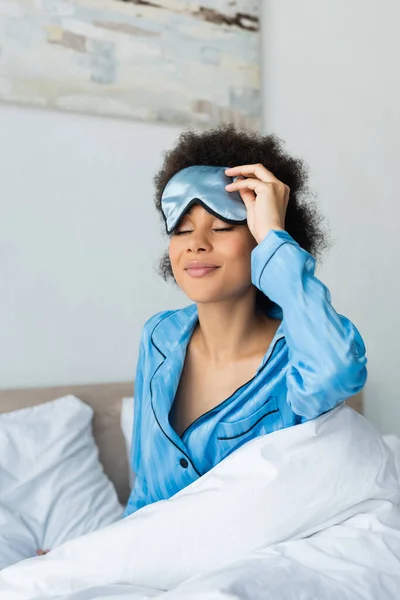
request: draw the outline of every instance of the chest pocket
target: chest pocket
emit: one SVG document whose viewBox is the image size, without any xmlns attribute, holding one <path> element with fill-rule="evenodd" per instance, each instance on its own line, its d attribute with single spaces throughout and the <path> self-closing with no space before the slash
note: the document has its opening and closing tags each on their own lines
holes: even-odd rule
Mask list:
<svg viewBox="0 0 400 600">
<path fill-rule="evenodd" d="M 225 421 L 223 420 L 219 421 L 216 431 L 217 435 L 217 440 L 222 443 L 242 443 L 260 435 L 272 432 L 283 427 L 283 425 L 276 397 L 271 395 L 260 408 L 249 415 L 241 419 Z"/>
</svg>

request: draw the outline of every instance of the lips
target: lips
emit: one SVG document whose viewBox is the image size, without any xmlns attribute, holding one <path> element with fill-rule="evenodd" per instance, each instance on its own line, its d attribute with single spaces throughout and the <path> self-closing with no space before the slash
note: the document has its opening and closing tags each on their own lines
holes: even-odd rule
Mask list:
<svg viewBox="0 0 400 600">
<path fill-rule="evenodd" d="M 220 267 L 212 266 L 191 266 L 193 267 L 186 268 L 186 271 L 190 277 L 202 277 L 211 273 L 217 270 Z"/>
<path fill-rule="evenodd" d="M 211 265 L 206 263 L 189 263 L 185 268 L 186 273 L 191 277 L 203 277 L 210 274 L 220 268 L 215 265 Z"/>
</svg>

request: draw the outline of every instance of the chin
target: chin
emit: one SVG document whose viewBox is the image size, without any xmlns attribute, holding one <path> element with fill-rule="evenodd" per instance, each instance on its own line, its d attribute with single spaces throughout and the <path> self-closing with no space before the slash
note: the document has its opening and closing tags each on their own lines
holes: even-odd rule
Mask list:
<svg viewBox="0 0 400 600">
<path fill-rule="evenodd" d="M 175 281 L 184 294 L 194 303 L 202 304 L 223 302 L 230 299 L 241 296 L 248 286 L 247 282 L 243 286 L 243 281 L 231 280 L 225 277 L 217 278 L 207 276 L 198 278 L 190 278 L 187 276 L 175 276 Z M 243 280 L 247 279 L 244 274 Z"/>
<path fill-rule="evenodd" d="M 226 291 L 222 289 L 205 289 L 205 285 L 200 289 L 194 289 L 190 286 L 185 286 L 180 288 L 192 302 L 202 304 L 211 303 L 215 303 L 223 301 L 232 296 Z"/>
<path fill-rule="evenodd" d="M 216 303 L 221 301 L 225 299 L 220 296 L 213 296 L 202 294 L 204 295 L 192 295 L 186 294 L 193 303 L 199 304 Z"/>
</svg>

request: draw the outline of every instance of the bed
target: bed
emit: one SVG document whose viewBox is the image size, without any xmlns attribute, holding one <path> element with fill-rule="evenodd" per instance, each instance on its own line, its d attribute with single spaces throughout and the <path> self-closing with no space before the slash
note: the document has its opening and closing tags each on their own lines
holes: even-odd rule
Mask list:
<svg viewBox="0 0 400 600">
<path fill-rule="evenodd" d="M 9 600 L 147 600 L 151 599 L 194 600 L 223 598 L 227 600 L 292 600 L 300 595 L 305 600 L 337 600 L 397 600 L 400 587 L 400 438 L 384 439 L 362 415 L 344 404 L 303 424 L 253 439 L 170 499 L 149 505 L 131 515 L 60 545 L 44 556 L 23 560 L 0 571 L 0 597 Z M 127 466 L 126 449 L 118 427 L 121 398 L 131 391 L 124 384 L 120 387 L 87 386 L 68 388 L 53 388 L 48 398 L 72 392 L 95 405 L 96 441 L 105 426 L 107 441 L 102 436 L 102 456 L 114 478 L 118 469 L 123 473 Z M 2 410 L 16 409 L 16 403 L 45 399 L 32 391 L 15 392 L 14 404 L 2 401 Z M 62 400 L 64 414 L 78 406 L 71 395 Z M 352 401 L 361 411 L 362 397 Z"/>
<path fill-rule="evenodd" d="M 100 459 L 106 473 L 113 483 L 119 499 L 122 504 L 126 504 L 129 494 L 129 471 L 124 438 L 120 425 L 121 402 L 124 397 L 131 397 L 133 393 L 133 382 L 116 382 L 79 385 L 0 390 L 0 414 L 49 401 L 70 394 L 74 395 L 91 406 L 94 412 L 93 427 L 95 440 L 99 449 Z M 363 397 L 361 393 L 348 400 L 348 404 L 358 412 L 363 413 Z"/>
</svg>

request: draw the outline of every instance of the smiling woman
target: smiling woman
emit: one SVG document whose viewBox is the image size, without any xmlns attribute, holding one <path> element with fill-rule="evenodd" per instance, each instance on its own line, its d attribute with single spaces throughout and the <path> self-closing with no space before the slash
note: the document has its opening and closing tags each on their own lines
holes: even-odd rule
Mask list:
<svg viewBox="0 0 400 600">
<path fill-rule="evenodd" d="M 230 225 L 211 214 L 200 205 L 194 205 L 181 219 L 170 239 L 169 254 L 175 281 L 191 300 L 195 302 L 209 302 L 222 300 L 225 296 L 229 297 L 234 293 L 240 296 L 244 293 L 243 287 L 247 288 L 250 280 L 250 264 L 249 257 L 252 249 L 257 245 L 247 226 Z M 204 252 L 197 250 L 198 246 L 204 248 Z"/>
<path fill-rule="evenodd" d="M 252 135 L 224 126 L 205 133 L 188 132 L 181 135 L 175 148 L 168 153 L 156 178 L 156 204 L 169 236 L 169 249 L 161 264 L 161 272 L 165 278 L 171 277 L 193 303 L 185 308 L 160 312 L 147 321 L 143 328 L 135 385 L 135 414 L 132 455 L 132 467 L 136 480 L 124 516 L 150 503 L 170 497 L 203 475 L 237 448 L 255 437 L 308 421 L 332 409 L 363 388 L 366 378 L 365 344 L 355 326 L 332 307 L 329 290 L 315 276 L 315 257 L 326 244 L 316 206 L 306 201 L 307 179 L 304 163 L 287 155 L 277 137 Z"/>
</svg>

